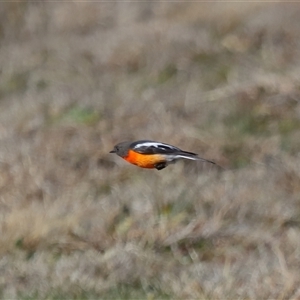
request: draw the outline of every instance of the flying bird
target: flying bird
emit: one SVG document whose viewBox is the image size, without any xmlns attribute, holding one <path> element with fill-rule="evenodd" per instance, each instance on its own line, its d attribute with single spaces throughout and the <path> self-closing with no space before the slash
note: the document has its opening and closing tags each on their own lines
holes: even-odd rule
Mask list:
<svg viewBox="0 0 300 300">
<path fill-rule="evenodd" d="M 141 140 L 133 142 L 124 142 L 118 143 L 110 153 L 115 153 L 122 158 L 128 162 L 143 168 L 154 169 L 161 170 L 165 168 L 170 164 L 175 162 L 180 159 L 185 159 L 201 161 L 210 163 L 215 164 L 214 162 L 200 157 L 195 153 L 181 150 L 180 148 L 168 144 L 155 141 L 147 140 Z"/>
</svg>

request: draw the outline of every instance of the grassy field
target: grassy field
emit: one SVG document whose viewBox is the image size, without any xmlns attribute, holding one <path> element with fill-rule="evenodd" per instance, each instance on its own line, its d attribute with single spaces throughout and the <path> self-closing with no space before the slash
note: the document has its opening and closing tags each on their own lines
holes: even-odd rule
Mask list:
<svg viewBox="0 0 300 300">
<path fill-rule="evenodd" d="M 145 3 L 95 3 L 91 2 L 39 3 L 2 3 L 0 7 L 0 254 L 0 298 L 7 299 L 252 299 L 300 299 L 300 64 L 300 5 L 290 3 L 171 3 L 150 1 Z M 161 171 L 140 169 L 109 153 L 118 141 L 152 139 L 169 143 L 217 162 L 222 168 L 198 162 L 180 162 Z"/>
</svg>

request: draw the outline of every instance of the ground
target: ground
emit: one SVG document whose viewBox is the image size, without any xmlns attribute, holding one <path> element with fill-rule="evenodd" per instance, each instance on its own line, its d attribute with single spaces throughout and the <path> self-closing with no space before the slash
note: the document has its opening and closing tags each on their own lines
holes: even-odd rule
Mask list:
<svg viewBox="0 0 300 300">
<path fill-rule="evenodd" d="M 300 163 L 299 159 L 300 139 L 300 5 L 291 3 L 173 3 L 148 1 L 143 3 L 113 2 L 80 2 L 48 3 L 44 2 L 2 3 L 0 10 L 0 221 L 0 296 L 4 299 L 269 299 L 300 299 Z M 151 139 L 169 143 L 216 162 L 220 167 L 200 162 L 182 161 L 161 170 L 145 170 L 129 164 L 109 152 L 117 142 L 139 139 Z"/>
</svg>

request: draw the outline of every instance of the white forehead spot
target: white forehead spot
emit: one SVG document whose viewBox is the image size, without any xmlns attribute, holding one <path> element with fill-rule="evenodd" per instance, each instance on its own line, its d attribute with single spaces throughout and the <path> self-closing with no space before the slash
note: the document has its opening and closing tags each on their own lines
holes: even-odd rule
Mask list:
<svg viewBox="0 0 300 300">
<path fill-rule="evenodd" d="M 164 146 L 162 147 L 167 147 L 171 149 L 178 149 L 175 147 L 167 144 L 155 142 L 145 142 L 143 143 L 142 143 L 135 145 L 134 149 L 136 149 L 142 147 L 154 147 L 158 148 Z"/>
</svg>

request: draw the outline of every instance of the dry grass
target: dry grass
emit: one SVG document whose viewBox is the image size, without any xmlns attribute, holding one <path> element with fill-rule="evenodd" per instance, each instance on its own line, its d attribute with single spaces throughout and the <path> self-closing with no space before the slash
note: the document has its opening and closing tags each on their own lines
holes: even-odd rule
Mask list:
<svg viewBox="0 0 300 300">
<path fill-rule="evenodd" d="M 28 3 L 3 3 L 0 10 L 0 64 L 1 68 L 0 79 L 0 297 L 24 299 L 89 299 L 94 298 L 141 299 L 299 299 L 300 235 L 300 115 L 299 92 L 300 83 L 299 6 L 293 4 L 207 3 Z M 108 153 L 114 144 L 124 139 L 156 139 L 174 144 L 217 162 L 226 169 L 191 162 L 179 163 L 159 172 L 139 169 Z"/>
</svg>

